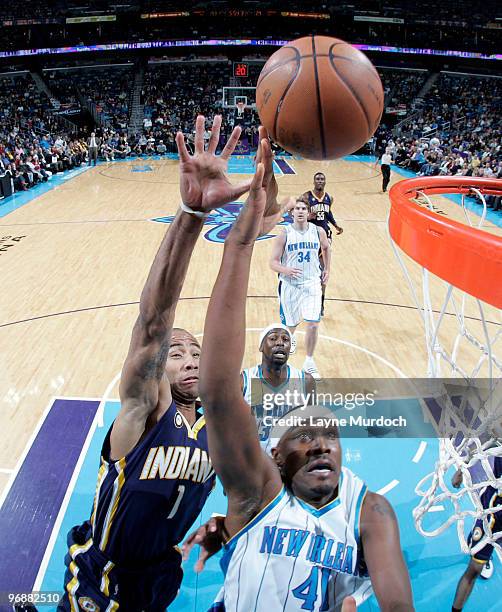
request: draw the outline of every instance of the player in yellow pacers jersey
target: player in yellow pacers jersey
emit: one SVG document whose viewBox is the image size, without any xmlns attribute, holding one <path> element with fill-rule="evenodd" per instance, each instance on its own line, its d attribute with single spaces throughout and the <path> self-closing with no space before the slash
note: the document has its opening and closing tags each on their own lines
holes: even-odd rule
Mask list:
<svg viewBox="0 0 502 612">
<path fill-rule="evenodd" d="M 309 216 L 308 221 L 324 229 L 331 245 L 332 239 L 332 232 L 330 226 L 331 224 L 335 229 L 338 236 L 343 232 L 343 228 L 337 224 L 332 212 L 332 206 L 334 202 L 334 197 L 325 192 L 326 182 L 326 178 L 323 172 L 317 172 L 314 176 L 314 188 L 302 194 L 301 199 L 307 204 L 309 211 Z M 324 307 L 326 284 L 322 283 L 322 296 L 321 315 L 324 315 Z M 321 264 L 323 263 L 321 256 Z"/>
<path fill-rule="evenodd" d="M 204 147 L 204 117 L 198 116 L 196 123 L 194 156 L 189 155 L 181 132 L 176 137 L 180 159 L 180 188 L 182 203 L 160 246 L 144 287 L 120 384 L 121 409 L 104 442 L 93 507 L 90 512 L 90 519 L 72 529 L 68 535 L 68 552 L 66 556 L 65 594 L 58 611 L 90 611 L 163 612 L 176 596 L 182 579 L 181 556 L 177 547 L 200 511 L 214 484 L 214 473 L 208 455 L 205 421 L 197 401 L 198 391 L 200 346 L 194 336 L 186 330 L 173 328 L 176 308 L 192 253 L 208 212 L 237 198 L 247 191 L 250 181 L 231 186 L 226 173 L 227 163 L 239 139 L 240 127 L 234 130 L 220 156 L 215 155 L 222 117 L 216 116 L 206 151 Z"/>
</svg>

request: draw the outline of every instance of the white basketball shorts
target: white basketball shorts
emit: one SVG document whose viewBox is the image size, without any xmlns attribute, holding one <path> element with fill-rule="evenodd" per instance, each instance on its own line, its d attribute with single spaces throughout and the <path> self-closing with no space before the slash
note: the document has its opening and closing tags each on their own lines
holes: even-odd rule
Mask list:
<svg viewBox="0 0 502 612">
<path fill-rule="evenodd" d="M 314 322 L 319 322 L 321 317 L 322 291 L 320 280 L 316 280 L 307 284 L 299 285 L 295 285 L 283 280 L 279 281 L 278 293 L 279 297 L 281 322 L 286 325 L 292 327 L 298 325 L 301 321 Z"/>
</svg>

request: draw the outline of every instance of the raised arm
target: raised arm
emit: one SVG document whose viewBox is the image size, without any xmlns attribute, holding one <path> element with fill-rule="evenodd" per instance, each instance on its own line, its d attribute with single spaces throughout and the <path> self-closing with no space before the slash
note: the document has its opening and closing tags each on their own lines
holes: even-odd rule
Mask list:
<svg viewBox="0 0 502 612">
<path fill-rule="evenodd" d="M 113 426 L 111 437 L 111 454 L 114 459 L 127 455 L 138 442 L 144 431 L 147 418 L 158 407 L 160 398 L 168 405 L 171 403 L 171 393 L 165 370 L 176 307 L 186 274 L 191 255 L 204 221 L 180 210 L 165 236 L 155 258 L 140 299 L 139 315 L 134 325 L 128 354 L 123 367 L 120 388 L 121 410 Z"/>
<path fill-rule="evenodd" d="M 414 611 L 409 574 L 402 554 L 397 519 L 390 503 L 381 495 L 369 492 L 364 500 L 361 512 L 361 539 L 365 558 L 372 584 L 380 609 L 384 612 L 410 612 Z"/>
<path fill-rule="evenodd" d="M 248 200 L 226 240 L 220 270 L 215 284 L 207 311 L 200 367 L 200 393 L 205 412 L 211 460 L 227 494 L 229 503 L 226 524 L 230 536 L 234 533 L 259 510 L 265 499 L 276 494 L 282 485 L 276 468 L 261 449 L 255 420 L 248 405 L 242 397 L 240 372 L 245 346 L 245 309 L 250 266 L 254 243 L 261 230 L 266 201 L 266 190 L 264 184 L 264 164 L 258 162 Z M 260 146 L 269 147 L 268 140 L 262 140 Z"/>
<path fill-rule="evenodd" d="M 179 211 L 164 237 L 153 263 L 140 299 L 139 315 L 134 326 L 128 354 L 123 368 L 120 388 L 121 410 L 113 426 L 111 437 L 111 457 L 117 460 L 131 451 L 143 435 L 148 417 L 156 410 L 160 403 L 167 406 L 171 401 L 171 393 L 165 370 L 176 307 L 186 274 L 190 258 L 203 224 L 203 216 L 214 208 L 234 200 L 248 190 L 250 181 L 235 186 L 231 185 L 226 175 L 227 162 L 239 138 L 240 128 L 235 129 L 220 157 L 215 156 L 221 124 L 221 116 L 215 116 L 208 150 L 204 151 L 204 117 L 199 116 L 196 123 L 195 154 L 191 158 L 186 148 L 182 134 L 178 132 L 176 139 L 180 160 L 180 190 L 182 202 L 188 210 L 196 213 Z"/>
</svg>

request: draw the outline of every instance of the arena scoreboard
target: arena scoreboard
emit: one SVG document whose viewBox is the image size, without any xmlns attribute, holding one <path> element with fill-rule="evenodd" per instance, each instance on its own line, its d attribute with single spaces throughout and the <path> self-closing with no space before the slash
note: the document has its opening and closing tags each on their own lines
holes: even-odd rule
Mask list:
<svg viewBox="0 0 502 612">
<path fill-rule="evenodd" d="M 244 62 L 234 62 L 233 65 L 233 73 L 234 77 L 248 77 L 249 75 L 249 64 Z"/>
</svg>

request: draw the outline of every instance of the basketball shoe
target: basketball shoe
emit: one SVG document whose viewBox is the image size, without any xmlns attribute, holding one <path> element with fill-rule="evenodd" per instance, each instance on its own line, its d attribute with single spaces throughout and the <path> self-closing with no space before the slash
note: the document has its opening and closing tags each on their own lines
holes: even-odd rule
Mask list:
<svg viewBox="0 0 502 612">
<path fill-rule="evenodd" d="M 494 569 L 492 563 L 489 559 L 489 561 L 487 561 L 483 568 L 481 572 L 481 577 L 485 579 L 490 579 L 493 574 Z"/>
<path fill-rule="evenodd" d="M 305 372 L 310 374 L 313 378 L 317 380 L 321 379 L 321 376 L 314 361 L 312 357 L 306 357 L 302 368 Z"/>
</svg>

